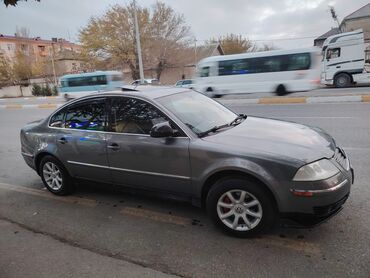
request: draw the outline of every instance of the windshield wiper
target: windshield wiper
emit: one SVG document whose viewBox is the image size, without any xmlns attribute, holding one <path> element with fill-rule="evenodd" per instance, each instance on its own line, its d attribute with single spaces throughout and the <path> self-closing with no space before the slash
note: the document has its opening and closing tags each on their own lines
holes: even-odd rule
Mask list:
<svg viewBox="0 0 370 278">
<path fill-rule="evenodd" d="M 215 126 L 213 127 L 208 130 L 204 131 L 205 132 L 198 133 L 198 137 L 202 138 L 203 137 L 207 135 L 212 132 L 216 132 L 218 130 L 223 128 L 230 127 L 230 124 L 223 124 L 225 125 Z"/>
<path fill-rule="evenodd" d="M 218 126 L 215 126 L 211 128 L 210 129 L 205 131 L 198 134 L 198 137 L 203 137 L 209 134 L 209 133 L 213 133 L 220 129 L 226 128 L 229 127 L 234 126 L 241 123 L 242 120 L 247 118 L 247 115 L 243 114 L 239 114 L 233 121 L 227 124 L 222 125 Z"/>
<path fill-rule="evenodd" d="M 232 122 L 231 121 L 229 125 L 231 125 L 229 126 L 240 124 L 242 121 L 243 120 L 247 118 L 247 115 L 243 114 L 239 114 Z"/>
</svg>

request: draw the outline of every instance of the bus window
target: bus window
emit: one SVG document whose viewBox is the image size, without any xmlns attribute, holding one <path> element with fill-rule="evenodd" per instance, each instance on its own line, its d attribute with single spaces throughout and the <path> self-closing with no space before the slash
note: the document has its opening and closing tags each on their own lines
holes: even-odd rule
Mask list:
<svg viewBox="0 0 370 278">
<path fill-rule="evenodd" d="M 70 78 L 69 81 L 69 85 L 70 87 L 89 86 L 102 85 L 106 85 L 107 83 L 107 79 L 105 75 L 101 75 L 99 76 L 92 76 L 80 77 Z"/>
<path fill-rule="evenodd" d="M 289 60 L 288 71 L 295 70 L 306 70 L 310 68 L 311 61 L 311 57 L 309 53 L 300 53 L 298 54 L 293 54 L 289 55 Z"/>
<path fill-rule="evenodd" d="M 68 82 L 64 80 L 65 81 L 61 81 L 61 87 L 68 87 Z"/>
<path fill-rule="evenodd" d="M 206 67 L 202 67 L 200 70 L 199 75 L 201 77 L 208 77 L 210 72 L 210 67 L 208 66 L 204 66 Z"/>
<path fill-rule="evenodd" d="M 229 75 L 244 74 L 249 73 L 248 60 L 246 59 L 239 59 L 237 60 L 220 61 L 219 64 L 219 75 L 221 76 L 225 75 Z"/>
</svg>

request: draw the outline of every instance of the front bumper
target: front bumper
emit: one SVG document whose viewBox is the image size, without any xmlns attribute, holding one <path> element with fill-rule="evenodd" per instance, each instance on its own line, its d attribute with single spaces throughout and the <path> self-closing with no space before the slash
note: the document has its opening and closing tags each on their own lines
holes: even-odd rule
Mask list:
<svg viewBox="0 0 370 278">
<path fill-rule="evenodd" d="M 323 206 L 317 206 L 313 207 L 314 212 L 313 214 L 299 213 L 286 213 L 281 215 L 282 222 L 283 226 L 299 228 L 307 228 L 314 227 L 322 223 L 327 221 L 331 218 L 337 214 L 343 209 L 343 205 L 349 197 L 349 193 L 341 199 L 331 204 Z"/>
<path fill-rule="evenodd" d="M 341 169 L 340 173 L 326 180 L 311 182 L 298 182 L 291 184 L 291 195 L 286 198 L 287 204 L 286 210 L 281 211 L 281 217 L 284 225 L 303 227 L 312 227 L 326 221 L 341 211 L 342 207 L 348 198 L 350 193 L 351 187 L 354 181 L 354 171 L 347 156 L 343 150 L 338 147 L 332 159 L 333 163 L 337 165 L 338 169 Z"/>
</svg>

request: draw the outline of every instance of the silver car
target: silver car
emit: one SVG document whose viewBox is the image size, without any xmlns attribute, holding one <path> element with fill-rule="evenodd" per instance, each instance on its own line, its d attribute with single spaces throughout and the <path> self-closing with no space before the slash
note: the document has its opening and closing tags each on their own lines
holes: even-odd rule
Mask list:
<svg viewBox="0 0 370 278">
<path fill-rule="evenodd" d="M 236 114 L 217 102 L 196 92 L 179 88 L 158 88 L 149 91 L 113 92 L 87 96 L 67 103 L 43 120 L 29 124 L 21 130 L 21 150 L 26 163 L 37 172 L 48 190 L 57 195 L 64 195 L 71 192 L 76 178 L 154 191 L 168 197 L 175 196 L 191 201 L 194 205 L 205 207 L 213 221 L 226 232 L 243 237 L 255 235 L 269 229 L 280 219 L 289 219 L 300 225 L 312 226 L 336 214 L 348 198 L 353 180 L 353 172 L 348 156 L 324 130 L 295 123 Z"/>
</svg>

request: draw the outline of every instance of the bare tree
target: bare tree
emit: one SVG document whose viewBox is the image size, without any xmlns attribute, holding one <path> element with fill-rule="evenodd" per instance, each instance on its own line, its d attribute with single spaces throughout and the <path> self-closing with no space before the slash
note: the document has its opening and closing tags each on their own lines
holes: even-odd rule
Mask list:
<svg viewBox="0 0 370 278">
<path fill-rule="evenodd" d="M 9 5 L 14 6 L 18 5 L 16 4 L 21 0 L 4 0 L 4 4 L 7 6 Z M 39 0 L 35 0 L 39 2 L 41 1 Z M 28 0 L 23 0 L 26 1 Z"/>
<path fill-rule="evenodd" d="M 113 68 L 127 66 L 131 69 L 133 79 L 138 79 L 139 75 L 135 42 L 133 10 L 132 2 L 126 6 L 116 5 L 110 8 L 103 16 L 91 18 L 87 26 L 80 31 L 80 40 L 82 44 L 84 56 L 97 65 Z M 183 16 L 175 13 L 173 9 L 163 3 L 158 1 L 151 10 L 147 8 L 137 7 L 137 12 L 140 29 L 142 50 L 144 67 L 156 69 L 157 77 L 160 78 L 162 72 L 165 67 L 173 63 L 176 58 L 176 50 L 179 49 L 180 45 L 184 44 L 189 33 L 189 28 L 185 24 L 185 20 Z"/>
<path fill-rule="evenodd" d="M 242 36 L 243 35 L 233 34 L 231 33 L 220 37 L 216 39 L 217 38 L 212 38 L 206 43 L 219 43 L 226 54 L 235 54 L 249 52 L 253 52 L 258 50 L 256 44 L 251 41 L 247 38 Z"/>
<path fill-rule="evenodd" d="M 340 24 L 337 13 L 336 12 L 334 6 L 329 6 L 329 9 L 332 19 L 337 23 L 338 27 L 339 28 L 340 28 Z"/>
</svg>

